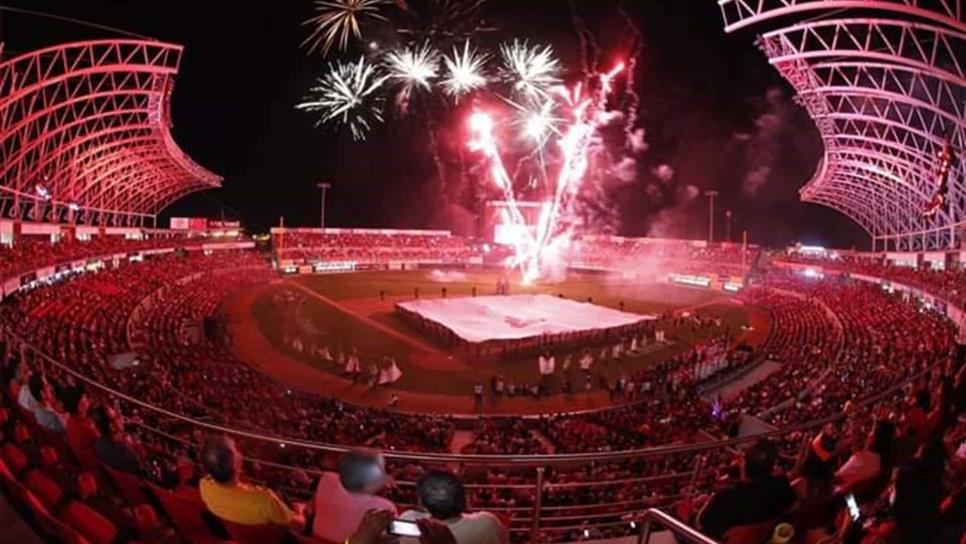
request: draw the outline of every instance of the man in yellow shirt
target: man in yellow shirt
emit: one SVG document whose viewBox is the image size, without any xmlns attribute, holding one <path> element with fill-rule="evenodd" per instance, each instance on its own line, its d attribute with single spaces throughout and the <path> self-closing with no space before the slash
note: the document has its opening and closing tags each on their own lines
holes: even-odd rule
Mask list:
<svg viewBox="0 0 966 544">
<path fill-rule="evenodd" d="M 200 482 L 200 495 L 207 508 L 219 518 L 242 525 L 257 525 L 268 524 L 287 525 L 292 524 L 301 525 L 304 521 L 294 512 L 271 490 L 258 486 L 247 484 L 240 481 L 243 458 L 236 448 L 233 440 L 226 436 L 217 436 L 206 440 L 203 452 L 203 461 L 207 474 Z"/>
</svg>

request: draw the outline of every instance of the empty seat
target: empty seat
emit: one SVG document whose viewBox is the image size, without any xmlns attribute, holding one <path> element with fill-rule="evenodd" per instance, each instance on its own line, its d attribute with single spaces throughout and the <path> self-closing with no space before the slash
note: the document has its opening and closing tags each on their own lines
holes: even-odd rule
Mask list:
<svg viewBox="0 0 966 544">
<path fill-rule="evenodd" d="M 37 497 L 48 511 L 55 512 L 60 505 L 64 497 L 64 490 L 52 479 L 38 470 L 34 469 L 27 473 L 23 480 L 23 484 L 33 495 Z"/>
<path fill-rule="evenodd" d="M 139 477 L 122 471 L 116 470 L 104 464 L 100 464 L 100 468 L 109 483 L 119 492 L 122 497 L 132 508 L 141 505 L 150 503 L 144 488 L 142 481 Z"/>
<path fill-rule="evenodd" d="M 220 520 L 233 541 L 239 544 L 268 544 L 280 542 L 287 534 L 287 530 L 285 526 L 271 524 L 255 525 L 245 525 L 232 522 L 225 520 Z"/>
<path fill-rule="evenodd" d="M 216 522 L 199 497 L 192 497 L 172 492 L 150 484 L 148 489 L 153 493 L 176 530 L 183 538 L 191 542 L 206 544 L 224 541 L 212 528 L 213 523 L 208 520 Z"/>
<path fill-rule="evenodd" d="M 16 445 L 10 443 L 3 445 L 2 454 L 3 458 L 9 470 L 16 475 L 22 473 L 30 464 L 29 459 L 26 453 Z"/>
<path fill-rule="evenodd" d="M 74 501 L 66 506 L 59 519 L 92 544 L 112 544 L 118 536 L 118 529 L 112 522 L 92 508 L 80 502 Z"/>
</svg>

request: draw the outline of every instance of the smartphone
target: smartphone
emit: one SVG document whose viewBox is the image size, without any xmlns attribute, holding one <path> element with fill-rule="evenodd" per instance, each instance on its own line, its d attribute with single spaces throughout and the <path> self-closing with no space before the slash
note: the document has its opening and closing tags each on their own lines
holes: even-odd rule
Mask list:
<svg viewBox="0 0 966 544">
<path fill-rule="evenodd" d="M 845 500 L 851 517 L 853 521 L 857 521 L 861 515 L 857 502 L 853 494 L 849 493 L 851 494 L 846 495 Z"/>
<path fill-rule="evenodd" d="M 421 532 L 418 525 L 412 521 L 395 519 L 390 522 L 388 530 L 389 534 L 397 536 L 414 537 L 421 537 Z"/>
</svg>

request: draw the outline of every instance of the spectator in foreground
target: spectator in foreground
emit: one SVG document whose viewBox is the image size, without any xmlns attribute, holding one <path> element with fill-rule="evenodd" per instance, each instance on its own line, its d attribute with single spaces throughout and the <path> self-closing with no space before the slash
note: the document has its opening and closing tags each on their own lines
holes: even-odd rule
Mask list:
<svg viewBox="0 0 966 544">
<path fill-rule="evenodd" d="M 937 484 L 931 467 L 921 463 L 912 462 L 897 468 L 892 472 L 892 482 L 888 492 L 889 504 L 874 516 L 866 526 L 852 528 L 863 536 L 862 542 L 871 541 L 887 542 L 891 544 L 913 544 L 933 542 L 939 530 L 940 502 L 942 498 L 941 486 Z"/>
<path fill-rule="evenodd" d="M 225 520 L 243 525 L 262 525 L 266 524 L 287 525 L 300 525 L 300 518 L 271 490 L 241 482 L 242 455 L 238 452 L 232 439 L 223 435 L 208 438 L 204 445 L 202 461 L 207 474 L 199 483 L 201 497 L 207 508 L 216 516 Z"/>
<path fill-rule="evenodd" d="M 44 429 L 55 433 L 62 434 L 66 432 L 62 416 L 53 408 L 54 398 L 53 390 L 49 384 L 40 373 L 32 375 L 30 380 L 29 385 L 31 395 L 36 401 L 33 413 L 37 424 Z"/>
<path fill-rule="evenodd" d="M 428 518 L 438 521 L 449 528 L 457 544 L 507 544 L 509 540 L 508 530 L 494 514 L 487 512 L 466 513 L 467 505 L 465 490 L 461 481 L 452 473 L 445 471 L 431 471 L 422 476 L 417 485 L 417 492 L 420 510 L 410 510 L 403 513 L 399 519 L 419 522 Z M 401 544 L 414 544 L 415 539 L 401 538 Z"/>
<path fill-rule="evenodd" d="M 394 517 L 397 512 L 395 505 L 390 501 L 377 495 L 386 485 L 387 477 L 382 457 L 375 452 L 353 451 L 345 454 L 338 461 L 338 472 L 324 472 L 320 477 L 314 500 L 315 519 L 313 525 L 313 532 L 316 537 L 331 542 L 343 542 L 357 529 L 368 510 L 389 511 Z"/>
<path fill-rule="evenodd" d="M 91 417 L 99 436 L 94 442 L 94 452 L 97 459 L 106 465 L 116 470 L 140 476 L 144 473 L 139 456 L 128 443 L 124 435 L 122 422 L 113 409 L 105 405 L 98 405 L 91 410 Z"/>
<path fill-rule="evenodd" d="M 26 369 L 25 365 L 20 365 L 24 372 L 21 376 L 20 386 L 18 391 L 17 402 L 22 409 L 28 412 L 33 413 L 37 406 L 39 400 L 34 395 L 30 386 L 36 380 L 44 381 L 42 373 L 31 373 Z"/>
<path fill-rule="evenodd" d="M 895 426 L 890 422 L 881 420 L 876 423 L 868 437 L 864 449 L 854 452 L 835 474 L 840 489 L 844 492 L 849 492 L 860 486 L 871 482 L 879 476 L 883 467 L 887 464 L 895 432 Z"/>
<path fill-rule="evenodd" d="M 67 440 L 71 448 L 83 455 L 94 456 L 94 443 L 100 435 L 96 429 L 92 420 L 88 417 L 89 401 L 85 393 L 79 388 L 72 388 L 66 392 L 63 404 L 68 415 L 66 424 Z"/>
<path fill-rule="evenodd" d="M 699 529 L 711 537 L 720 539 L 728 529 L 739 526 L 748 525 L 776 519 L 788 509 L 796 500 L 796 496 L 786 476 L 775 476 L 773 473 L 777 456 L 777 448 L 773 442 L 767 439 L 760 439 L 739 457 L 740 480 L 730 486 L 715 493 L 698 516 L 697 521 Z"/>
</svg>

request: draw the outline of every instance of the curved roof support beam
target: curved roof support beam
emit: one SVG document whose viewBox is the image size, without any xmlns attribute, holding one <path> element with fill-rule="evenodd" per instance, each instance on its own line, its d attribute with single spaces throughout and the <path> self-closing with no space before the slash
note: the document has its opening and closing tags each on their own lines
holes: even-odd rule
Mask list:
<svg viewBox="0 0 966 544">
<path fill-rule="evenodd" d="M 81 168 L 101 149 L 124 147 L 125 142 L 134 142 L 142 139 L 155 140 L 154 126 L 149 124 L 136 124 L 132 123 L 115 126 L 111 126 L 85 134 L 79 134 L 64 139 L 66 143 L 56 148 L 56 152 L 48 154 L 42 159 L 34 163 L 22 178 L 28 181 L 37 177 L 45 170 L 52 168 L 51 164 L 63 160 L 72 161 L 72 168 Z"/>
<path fill-rule="evenodd" d="M 879 174 L 891 179 L 897 179 L 900 184 L 906 186 L 921 195 L 926 194 L 922 188 L 931 188 L 934 179 L 926 175 L 925 171 L 919 167 L 899 158 L 888 160 L 880 157 L 870 156 L 867 148 L 836 147 L 828 151 L 827 156 L 835 162 L 843 164 L 858 164 L 874 173 Z"/>
<path fill-rule="evenodd" d="M 98 190 L 87 197 L 94 203 L 117 204 L 118 209 L 128 209 L 129 202 L 137 199 L 137 195 L 151 190 L 154 185 L 159 184 L 163 185 L 168 184 L 171 179 L 180 179 L 183 175 L 182 171 L 162 157 L 155 157 L 129 161 L 123 163 L 120 168 L 114 169 L 110 183 L 97 185 Z M 130 208 L 140 213 L 142 209 Z"/>
<path fill-rule="evenodd" d="M 811 15 L 816 12 L 855 8 L 894 12 L 899 15 L 906 15 L 929 20 L 956 28 L 963 26 L 963 11 L 962 0 L 732 0 L 717 0 L 725 23 L 725 30 L 730 33 L 747 27 L 783 17 L 798 15 Z"/>
<path fill-rule="evenodd" d="M 838 111 L 850 111 L 854 113 L 869 113 L 875 115 L 899 117 L 905 116 L 907 122 L 918 121 L 920 125 L 932 125 L 936 123 L 931 120 L 937 117 L 942 119 L 943 123 L 954 124 L 963 119 L 963 115 L 957 111 L 946 111 L 935 105 L 910 97 L 886 91 L 840 86 L 821 86 L 801 92 L 800 96 L 814 93 L 838 106 Z"/>
<path fill-rule="evenodd" d="M 170 132 L 170 97 L 183 49 L 178 46 L 143 40 L 98 40 L 51 47 L 0 62 L 0 194 L 9 194 L 23 203 L 11 207 L 13 217 L 25 213 L 27 201 L 42 201 L 34 186 L 42 183 L 54 198 L 44 205 L 52 209 L 70 204 L 81 208 L 76 215 L 86 218 L 110 218 L 114 221 L 139 221 L 145 211 L 156 213 L 170 202 L 170 197 L 221 185 L 221 179 L 189 159 L 175 143 Z"/>
<path fill-rule="evenodd" d="M 839 87 L 886 92 L 894 95 L 911 98 L 930 105 L 938 110 L 952 112 L 953 117 L 959 119 L 965 115 L 961 88 L 947 80 L 937 78 L 930 74 L 917 69 L 899 65 L 874 62 L 857 62 L 833 60 L 813 64 L 809 67 L 813 80 L 808 89 L 823 87 Z M 801 93 L 807 89 L 799 89 Z"/>
<path fill-rule="evenodd" d="M 772 65 L 779 66 L 790 62 L 805 61 L 813 64 L 826 59 L 889 63 L 916 69 L 940 79 L 962 86 L 964 81 L 964 67 L 958 56 L 966 45 L 966 31 L 901 20 L 863 18 L 851 18 L 814 21 L 795 25 L 766 33 L 761 36 L 760 44 Z"/>
<path fill-rule="evenodd" d="M 832 174 L 827 186 L 856 194 L 860 205 L 866 207 L 872 206 L 875 210 L 870 215 L 879 216 L 881 220 L 876 225 L 878 232 L 888 232 L 897 231 L 921 224 L 922 216 L 917 217 L 903 212 L 911 208 L 918 208 L 922 202 L 907 194 L 884 189 L 879 185 L 872 185 L 868 176 L 860 172 L 840 170 Z M 942 211 L 937 217 L 943 221 L 950 221 L 947 211 Z"/>
<path fill-rule="evenodd" d="M 4 187 L 15 188 L 14 182 L 28 182 L 22 175 L 10 174 L 23 171 L 36 164 L 37 157 L 55 155 L 59 155 L 76 140 L 90 133 L 99 133 L 109 130 L 122 131 L 129 127 L 150 125 L 144 111 L 137 109 L 122 109 L 102 112 L 57 125 L 23 146 L 3 146 L 0 140 L 0 153 L 5 153 L 9 161 L 0 165 L 0 179 Z M 12 182 L 5 182 L 8 177 L 14 177 Z"/>
</svg>

